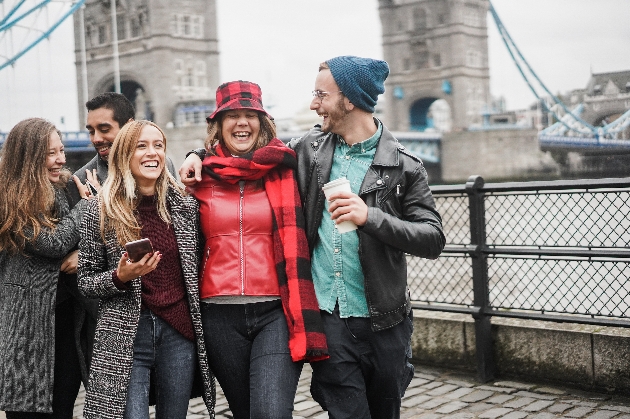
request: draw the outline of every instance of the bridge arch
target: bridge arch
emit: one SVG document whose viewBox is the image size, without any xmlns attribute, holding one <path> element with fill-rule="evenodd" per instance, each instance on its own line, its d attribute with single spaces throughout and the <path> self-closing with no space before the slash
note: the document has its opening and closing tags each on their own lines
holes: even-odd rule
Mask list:
<svg viewBox="0 0 630 419">
<path fill-rule="evenodd" d="M 448 102 L 441 98 L 433 96 L 427 96 L 415 100 L 411 105 L 409 111 L 409 129 L 412 131 L 434 131 L 447 132 L 451 130 L 452 122 L 451 108 Z"/>
<path fill-rule="evenodd" d="M 151 99 L 144 83 L 136 76 L 127 72 L 123 72 L 120 77 L 121 92 L 134 106 L 136 110 L 136 118 L 153 120 L 153 113 L 151 105 Z M 107 92 L 115 92 L 114 78 L 113 74 L 109 74 L 97 83 L 96 94 L 101 94 Z"/>
<path fill-rule="evenodd" d="M 587 121 L 594 126 L 600 126 L 609 124 L 624 114 L 629 109 L 625 106 L 621 106 L 624 104 L 611 104 L 611 105 L 601 108 L 593 112 L 590 116 L 591 121 Z"/>
</svg>

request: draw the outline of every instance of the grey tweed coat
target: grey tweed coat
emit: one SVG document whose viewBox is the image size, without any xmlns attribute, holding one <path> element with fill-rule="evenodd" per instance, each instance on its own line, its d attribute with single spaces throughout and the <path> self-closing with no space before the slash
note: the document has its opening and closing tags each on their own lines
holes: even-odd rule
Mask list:
<svg viewBox="0 0 630 419">
<path fill-rule="evenodd" d="M 113 232 L 108 234 L 104 244 L 100 234 L 100 215 L 97 201 L 93 200 L 88 207 L 81 228 L 81 240 L 79 244 L 78 284 L 81 292 L 88 298 L 100 298 L 99 309 L 92 361 L 90 368 L 84 411 L 84 418 L 123 418 L 133 361 L 133 349 L 141 308 L 141 277 L 130 281 L 130 290 L 119 290 L 112 281 L 112 275 L 124 250 L 118 243 Z M 198 279 L 198 205 L 192 197 L 184 197 L 171 187 L 167 195 L 167 201 L 178 246 L 184 279 L 195 333 L 199 365 L 204 385 L 204 400 L 212 419 L 214 416 L 215 392 L 214 377 L 208 366 L 200 313 Z"/>
<path fill-rule="evenodd" d="M 79 227 L 82 215 L 88 203 L 82 199 L 71 212 L 63 190 L 56 190 L 55 203 L 60 221 L 54 230 L 43 229 L 33 244 L 27 244 L 24 253 L 12 254 L 0 251 L 0 410 L 11 411 L 52 413 L 52 405 L 54 373 L 55 325 L 56 294 L 61 264 L 64 256 L 79 242 Z"/>
</svg>

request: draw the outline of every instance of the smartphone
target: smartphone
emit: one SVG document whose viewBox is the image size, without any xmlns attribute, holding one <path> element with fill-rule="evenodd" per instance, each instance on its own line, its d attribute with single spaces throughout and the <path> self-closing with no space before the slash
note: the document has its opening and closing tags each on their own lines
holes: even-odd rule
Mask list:
<svg viewBox="0 0 630 419">
<path fill-rule="evenodd" d="M 142 239 L 126 243 L 125 246 L 129 259 L 133 262 L 136 262 L 143 258 L 147 253 L 152 253 L 153 249 L 151 241 L 147 237 Z"/>
<path fill-rule="evenodd" d="M 90 180 L 86 180 L 86 184 L 90 191 L 93 196 L 95 196 L 98 194 L 98 190 L 93 186 L 91 182 L 88 181 Z"/>
</svg>

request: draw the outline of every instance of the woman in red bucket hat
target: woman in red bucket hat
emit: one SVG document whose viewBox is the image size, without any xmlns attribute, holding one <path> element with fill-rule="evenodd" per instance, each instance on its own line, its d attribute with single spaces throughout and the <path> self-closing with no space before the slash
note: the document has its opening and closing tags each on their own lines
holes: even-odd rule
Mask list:
<svg viewBox="0 0 630 419">
<path fill-rule="evenodd" d="M 205 241 L 200 269 L 200 289 L 202 319 L 210 367 L 215 374 L 225 394 L 234 418 L 291 418 L 299 376 L 304 361 L 315 361 L 327 358 L 327 346 L 311 276 L 310 257 L 304 229 L 304 220 L 295 175 L 297 164 L 295 153 L 276 137 L 275 125 L 263 106 L 260 85 L 245 81 L 234 81 L 220 85 L 216 94 L 217 109 L 207 119 L 208 124 L 202 180 L 189 190 L 200 203 L 200 222 Z"/>
</svg>

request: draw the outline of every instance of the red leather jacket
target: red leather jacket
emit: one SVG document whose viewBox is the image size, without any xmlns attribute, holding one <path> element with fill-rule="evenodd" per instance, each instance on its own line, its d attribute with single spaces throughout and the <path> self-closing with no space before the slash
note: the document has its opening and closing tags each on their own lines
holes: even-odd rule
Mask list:
<svg viewBox="0 0 630 419">
<path fill-rule="evenodd" d="M 234 185 L 210 179 L 205 180 L 191 192 L 200 203 L 200 213 L 201 229 L 205 239 L 204 253 L 201 260 L 200 281 L 200 295 L 202 299 L 217 296 L 279 296 L 279 287 L 274 260 L 272 232 L 272 210 L 265 190 L 255 182 L 240 182 Z"/>
</svg>

